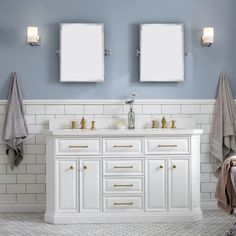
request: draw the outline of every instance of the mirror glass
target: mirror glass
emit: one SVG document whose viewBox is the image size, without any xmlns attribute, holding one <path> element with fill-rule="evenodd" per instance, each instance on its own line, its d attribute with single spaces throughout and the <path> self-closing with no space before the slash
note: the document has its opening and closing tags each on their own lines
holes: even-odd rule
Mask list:
<svg viewBox="0 0 236 236">
<path fill-rule="evenodd" d="M 60 82 L 97 82 L 104 81 L 104 24 L 71 23 L 73 24 L 61 24 L 60 33 Z"/>
<path fill-rule="evenodd" d="M 145 82 L 176 82 L 184 80 L 184 41 L 183 24 L 141 24 L 140 27 L 140 81 Z"/>
</svg>

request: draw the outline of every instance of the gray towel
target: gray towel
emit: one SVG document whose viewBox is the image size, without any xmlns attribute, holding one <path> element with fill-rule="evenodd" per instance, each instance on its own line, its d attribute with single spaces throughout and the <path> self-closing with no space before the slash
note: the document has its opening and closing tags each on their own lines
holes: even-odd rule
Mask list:
<svg viewBox="0 0 236 236">
<path fill-rule="evenodd" d="M 236 151 L 236 113 L 234 105 L 234 101 L 228 81 L 227 76 L 223 71 L 220 76 L 220 79 L 218 93 L 215 108 L 211 144 L 211 154 L 217 159 L 217 163 L 216 176 L 218 176 L 220 172 L 223 162 Z"/>
<path fill-rule="evenodd" d="M 27 136 L 28 132 L 24 115 L 24 111 L 22 98 L 20 88 L 17 79 L 16 73 L 13 73 L 11 82 L 9 95 L 6 114 L 4 130 L 3 138 L 6 143 L 6 152 L 9 157 L 9 162 L 12 169 L 20 164 L 23 158 L 23 147 L 22 142 Z"/>
</svg>

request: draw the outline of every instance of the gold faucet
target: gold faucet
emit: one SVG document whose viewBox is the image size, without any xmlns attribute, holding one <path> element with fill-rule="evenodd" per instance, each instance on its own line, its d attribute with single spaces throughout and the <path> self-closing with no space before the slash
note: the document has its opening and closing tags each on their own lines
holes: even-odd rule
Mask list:
<svg viewBox="0 0 236 236">
<path fill-rule="evenodd" d="M 91 121 L 91 130 L 95 130 L 96 129 L 95 125 L 95 121 Z"/>
<path fill-rule="evenodd" d="M 85 130 L 86 128 L 86 121 L 84 117 L 81 119 L 80 126 L 81 124 L 81 129 Z"/>
<path fill-rule="evenodd" d="M 77 122 L 75 121 L 71 121 L 71 129 L 77 129 Z"/>
<path fill-rule="evenodd" d="M 177 121 L 173 120 L 171 122 L 171 129 L 176 129 L 176 122 Z"/>
<path fill-rule="evenodd" d="M 165 117 L 163 116 L 162 120 L 161 121 L 162 125 L 161 126 L 162 129 L 167 128 L 167 122 Z"/>
<path fill-rule="evenodd" d="M 153 129 L 158 128 L 157 121 L 156 120 L 152 120 L 152 124 L 151 128 Z"/>
</svg>

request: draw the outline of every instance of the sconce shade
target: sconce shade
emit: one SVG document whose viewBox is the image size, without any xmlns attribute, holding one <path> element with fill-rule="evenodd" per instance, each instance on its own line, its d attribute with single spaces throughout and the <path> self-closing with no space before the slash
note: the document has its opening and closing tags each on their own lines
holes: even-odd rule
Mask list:
<svg viewBox="0 0 236 236">
<path fill-rule="evenodd" d="M 214 28 L 212 27 L 204 27 L 203 29 L 202 42 L 202 46 L 206 46 L 210 47 L 214 42 Z"/>
<path fill-rule="evenodd" d="M 31 46 L 35 46 L 40 44 L 39 43 L 40 38 L 38 32 L 38 27 L 34 27 L 30 26 L 31 27 L 27 27 L 27 41 Z"/>
</svg>

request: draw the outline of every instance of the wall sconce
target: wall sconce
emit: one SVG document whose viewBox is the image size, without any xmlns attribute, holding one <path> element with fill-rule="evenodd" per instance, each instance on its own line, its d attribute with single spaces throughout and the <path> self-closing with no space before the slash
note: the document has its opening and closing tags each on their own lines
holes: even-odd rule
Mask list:
<svg viewBox="0 0 236 236">
<path fill-rule="evenodd" d="M 39 46 L 40 44 L 40 37 L 38 33 L 38 27 L 34 27 L 30 26 L 31 27 L 27 27 L 27 41 L 29 45 L 34 46 Z"/>
<path fill-rule="evenodd" d="M 204 27 L 203 30 L 203 34 L 201 38 L 201 42 L 202 46 L 205 46 L 210 47 L 214 42 L 214 28 L 212 27 Z"/>
</svg>

